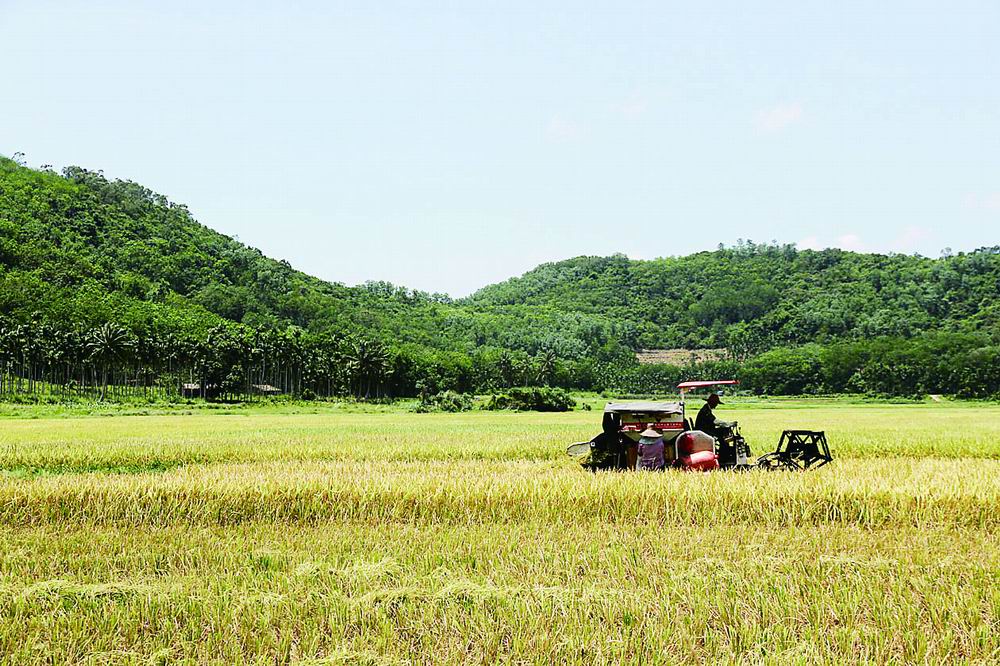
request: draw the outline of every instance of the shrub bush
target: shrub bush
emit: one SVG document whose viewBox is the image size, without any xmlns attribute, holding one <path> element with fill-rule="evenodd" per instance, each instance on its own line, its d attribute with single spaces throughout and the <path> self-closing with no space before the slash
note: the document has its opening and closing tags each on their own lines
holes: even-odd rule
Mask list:
<svg viewBox="0 0 1000 666">
<path fill-rule="evenodd" d="M 492 395 L 484 406 L 484 409 L 493 410 L 537 411 L 544 412 L 560 412 L 572 410 L 576 404 L 574 399 L 564 389 L 543 387 L 524 387 L 508 389 L 505 393 Z"/>
<path fill-rule="evenodd" d="M 421 401 L 414 411 L 422 413 L 435 412 L 447 412 L 456 413 L 471 410 L 473 405 L 473 400 L 471 396 L 453 391 L 444 391 L 433 395 L 422 397 Z"/>
</svg>

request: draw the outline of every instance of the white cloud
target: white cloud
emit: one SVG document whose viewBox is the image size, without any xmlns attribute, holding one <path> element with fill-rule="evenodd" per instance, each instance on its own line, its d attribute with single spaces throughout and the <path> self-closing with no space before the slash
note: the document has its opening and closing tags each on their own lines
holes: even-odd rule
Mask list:
<svg viewBox="0 0 1000 666">
<path fill-rule="evenodd" d="M 983 194 L 975 193 L 970 193 L 965 196 L 965 206 L 970 209 L 975 210 L 991 212 L 1000 212 L 1000 192 L 988 192 Z"/>
<path fill-rule="evenodd" d="M 781 103 L 769 109 L 759 112 L 757 116 L 757 126 L 760 131 L 767 133 L 773 133 L 778 132 L 795 123 L 801 120 L 803 113 L 802 105 L 797 102 L 792 103 Z"/>
<path fill-rule="evenodd" d="M 832 239 L 815 235 L 804 238 L 796 243 L 797 250 L 820 250 L 830 248 L 838 248 L 849 251 L 865 253 L 870 252 L 895 252 L 902 253 L 927 252 L 937 236 L 931 228 L 912 225 L 901 229 L 893 238 L 875 243 L 868 242 L 856 233 L 847 233 Z"/>
<path fill-rule="evenodd" d="M 796 245 L 797 249 L 802 250 L 821 250 L 823 247 L 817 236 L 810 236 L 797 242 Z"/>
<path fill-rule="evenodd" d="M 837 238 L 836 246 L 846 250 L 860 252 L 866 251 L 866 245 L 858 235 L 852 233 L 843 235 Z"/>
<path fill-rule="evenodd" d="M 632 260 L 653 260 L 665 256 L 664 253 L 645 247 L 633 247 L 631 248 L 625 248 L 620 251 Z"/>
<path fill-rule="evenodd" d="M 839 248 L 845 250 L 859 252 L 864 252 L 868 251 L 868 246 L 859 235 L 852 233 L 839 236 L 832 241 L 827 238 L 822 238 L 816 235 L 809 236 L 802 239 L 795 243 L 797 250 L 813 250 L 818 251 L 833 248 Z"/>
<path fill-rule="evenodd" d="M 648 108 L 647 102 L 642 98 L 638 96 L 634 96 L 622 102 L 614 107 L 616 112 L 628 119 L 635 119 L 645 114 Z"/>
<path fill-rule="evenodd" d="M 930 230 L 923 227 L 907 226 L 897 238 L 893 244 L 893 249 L 897 251 L 906 252 L 910 252 L 917 251 L 924 242 L 931 238 L 932 234 Z"/>
<path fill-rule="evenodd" d="M 546 136 L 553 141 L 562 143 L 578 141 L 584 135 L 584 125 L 558 116 L 551 119 L 546 128 Z"/>
</svg>

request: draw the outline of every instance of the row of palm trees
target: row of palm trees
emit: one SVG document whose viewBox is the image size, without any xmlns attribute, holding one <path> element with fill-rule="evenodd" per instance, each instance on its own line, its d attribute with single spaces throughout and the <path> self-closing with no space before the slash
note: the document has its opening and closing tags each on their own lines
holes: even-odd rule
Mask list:
<svg viewBox="0 0 1000 666">
<path fill-rule="evenodd" d="M 49 394 L 60 395 L 89 395 L 102 400 L 136 396 L 192 394 L 208 397 L 248 400 L 262 394 L 284 393 L 297 395 L 379 397 L 385 394 L 390 364 L 389 350 L 380 341 L 360 337 L 314 336 L 294 327 L 283 330 L 256 330 L 245 327 L 217 326 L 200 335 L 183 335 L 152 329 L 133 330 L 114 323 L 105 323 L 90 329 L 57 327 L 44 322 L 18 323 L 0 320 L 0 396 Z"/>
<path fill-rule="evenodd" d="M 494 370 L 496 388 L 508 388 L 514 386 L 522 386 L 535 385 L 548 386 L 553 382 L 559 361 L 558 357 L 554 350 L 545 349 L 535 358 L 527 357 L 519 358 L 507 350 L 502 351 L 497 358 Z"/>
</svg>

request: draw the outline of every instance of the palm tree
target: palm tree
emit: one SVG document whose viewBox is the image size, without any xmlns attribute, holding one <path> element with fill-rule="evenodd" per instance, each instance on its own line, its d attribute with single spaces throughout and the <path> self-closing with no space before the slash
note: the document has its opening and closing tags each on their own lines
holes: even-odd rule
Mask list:
<svg viewBox="0 0 1000 666">
<path fill-rule="evenodd" d="M 535 365 L 530 357 L 525 357 L 515 361 L 515 372 L 519 380 L 520 386 L 527 386 L 531 385 L 537 375 Z"/>
<path fill-rule="evenodd" d="M 348 350 L 347 359 L 350 368 L 357 382 L 357 394 L 360 398 L 363 389 L 365 398 L 369 398 L 371 394 L 372 382 L 376 382 L 376 388 L 388 372 L 389 364 L 388 353 L 383 344 L 377 340 L 365 339 L 357 339 Z"/>
<path fill-rule="evenodd" d="M 128 332 L 118 325 L 108 322 L 91 331 L 87 345 L 91 358 L 99 364 L 101 369 L 101 393 L 99 399 L 103 401 L 106 396 L 108 386 L 109 366 L 124 357 L 131 349 L 133 345 Z"/>
<path fill-rule="evenodd" d="M 7 378 L 13 363 L 13 339 L 14 335 L 13 328 L 8 327 L 0 322 L 0 394 L 5 394 L 7 391 Z"/>
<path fill-rule="evenodd" d="M 501 383 L 501 388 L 507 388 L 511 387 L 514 381 L 515 369 L 515 361 L 513 355 L 507 350 L 502 350 L 497 359 L 497 370 Z"/>
<path fill-rule="evenodd" d="M 538 357 L 537 366 L 537 372 L 538 382 L 543 385 L 548 386 L 551 382 L 555 373 L 556 368 L 558 361 L 558 357 L 555 351 L 551 349 L 547 349 Z"/>
</svg>

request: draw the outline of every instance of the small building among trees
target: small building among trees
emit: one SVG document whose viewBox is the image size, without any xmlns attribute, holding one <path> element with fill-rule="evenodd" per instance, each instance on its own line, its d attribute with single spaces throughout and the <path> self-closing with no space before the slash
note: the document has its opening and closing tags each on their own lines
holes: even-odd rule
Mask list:
<svg viewBox="0 0 1000 666">
<path fill-rule="evenodd" d="M 217 398 L 219 394 L 219 389 L 217 385 L 211 384 L 207 384 L 203 393 L 201 383 L 183 383 L 181 389 L 181 396 L 186 399 L 194 399 L 198 398 L 213 399 Z"/>
</svg>

